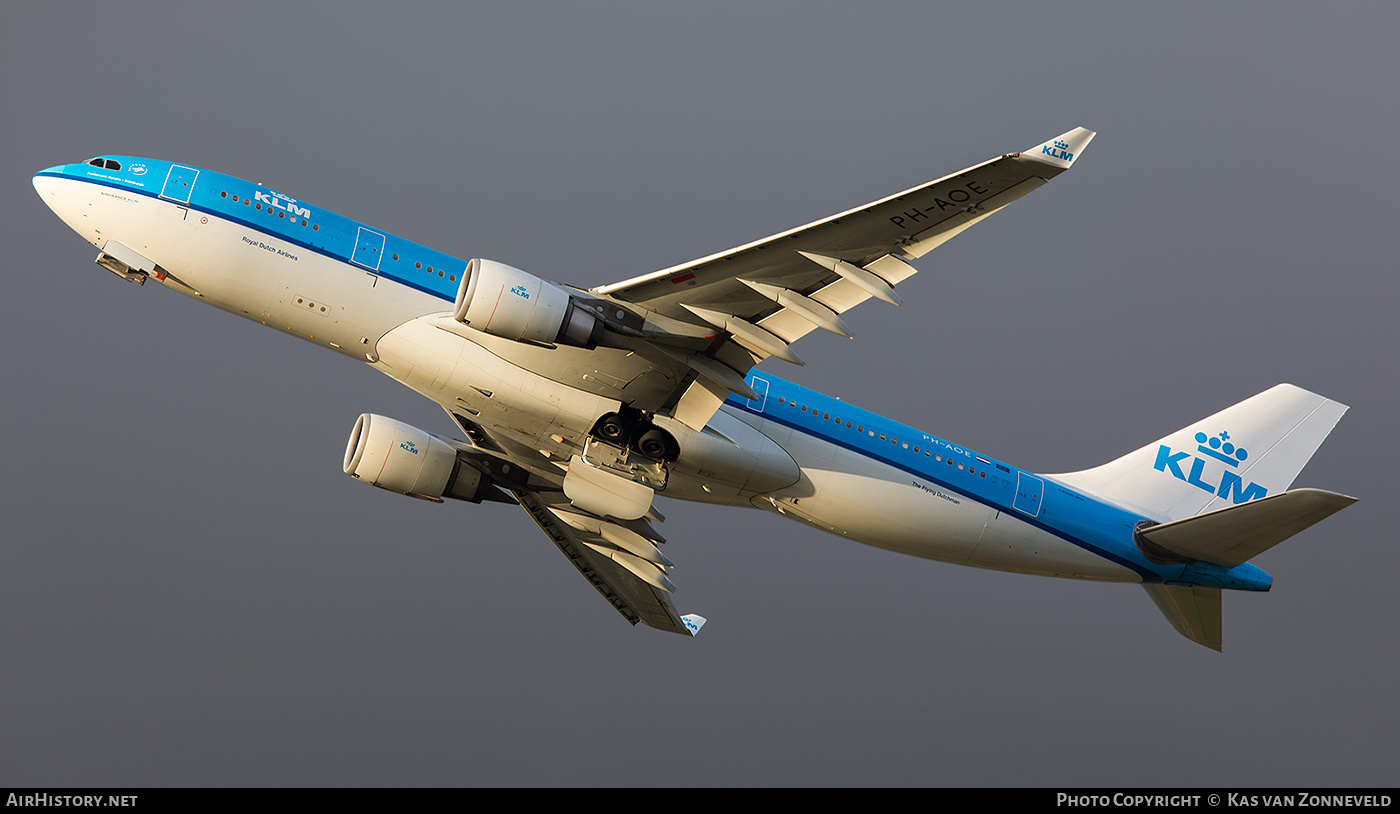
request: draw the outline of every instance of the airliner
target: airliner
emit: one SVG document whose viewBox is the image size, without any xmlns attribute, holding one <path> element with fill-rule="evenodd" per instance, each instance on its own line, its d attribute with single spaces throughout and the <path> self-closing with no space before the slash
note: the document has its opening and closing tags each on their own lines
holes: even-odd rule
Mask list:
<svg viewBox="0 0 1400 814">
<path fill-rule="evenodd" d="M 1273 579 L 1250 559 L 1356 501 L 1335 492 L 1290 486 L 1348 407 L 1293 385 L 1280 384 L 1096 468 L 1061 474 L 1034 473 L 756 368 L 769 357 L 802 366 L 793 344 L 815 329 L 853 336 L 841 314 L 869 299 L 898 307 L 897 285 L 916 273 L 915 260 L 1071 168 L 1096 134 L 1079 127 L 1026 151 L 1009 153 L 859 207 L 694 261 L 588 290 L 550 281 L 496 260 L 456 258 L 255 183 L 183 163 L 113 155 L 43 169 L 32 178 L 39 196 L 67 225 L 98 249 L 97 265 L 142 286 L 151 279 L 181 294 L 361 361 L 443 406 L 455 429 L 442 436 L 381 415 L 362 414 L 352 427 L 342 471 L 372 486 L 429 501 L 517 503 L 598 592 L 630 623 L 694 636 L 706 618 L 676 609 L 674 574 L 654 497 L 759 508 L 865 544 L 923 558 L 1024 574 L 1140 584 L 1176 630 L 1194 642 L 1221 650 L 1223 590 L 1268 591 Z"/>
</svg>

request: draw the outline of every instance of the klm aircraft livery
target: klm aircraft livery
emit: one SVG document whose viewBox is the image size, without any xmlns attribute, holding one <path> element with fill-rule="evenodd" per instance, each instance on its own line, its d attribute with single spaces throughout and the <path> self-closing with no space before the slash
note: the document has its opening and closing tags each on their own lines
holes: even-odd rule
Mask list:
<svg viewBox="0 0 1400 814">
<path fill-rule="evenodd" d="M 33 182 L 44 203 L 98 251 L 96 263 L 127 281 L 151 280 L 193 299 L 361 361 L 442 406 L 452 432 L 435 434 L 384 416 L 363 413 L 353 426 L 341 468 L 348 476 L 382 489 L 430 501 L 517 504 L 615 611 L 631 623 L 694 636 L 706 619 L 675 609 L 671 548 L 702 543 L 699 528 L 661 533 L 657 496 L 770 511 L 830 533 L 907 555 L 1017 573 L 1140 584 L 1175 629 L 1194 642 L 1221 650 L 1222 590 L 1268 591 L 1273 579 L 1249 560 L 1354 502 L 1352 497 L 1291 484 L 1348 408 L 1292 384 L 1280 384 L 1097 468 L 1060 474 L 1032 473 L 758 369 L 769 358 L 802 364 L 790 346 L 815 329 L 852 336 L 840 315 L 870 299 L 899 305 L 895 287 L 916 273 L 917 259 L 1070 169 L 1096 134 L 1078 127 L 1026 151 L 1012 152 L 827 218 L 684 264 L 586 290 L 550 280 L 494 260 L 456 258 L 253 183 L 190 164 L 105 155 L 41 170 Z"/>
<path fill-rule="evenodd" d="M 1163 443 L 1159 448 L 1154 468 L 1205 491 L 1233 501 L 1238 504 L 1266 496 L 1268 491 L 1264 487 L 1252 482 L 1246 487 L 1236 471 L 1226 470 L 1210 475 L 1217 483 L 1205 480 L 1207 460 L 1185 451 L 1176 452 Z M 1208 438 L 1204 432 L 1199 432 L 1194 436 L 1198 444 L 1195 452 L 1236 469 L 1248 458 L 1246 449 L 1233 445 L 1226 431 Z M 1189 458 L 1189 472 L 1183 473 L 1182 465 Z"/>
</svg>

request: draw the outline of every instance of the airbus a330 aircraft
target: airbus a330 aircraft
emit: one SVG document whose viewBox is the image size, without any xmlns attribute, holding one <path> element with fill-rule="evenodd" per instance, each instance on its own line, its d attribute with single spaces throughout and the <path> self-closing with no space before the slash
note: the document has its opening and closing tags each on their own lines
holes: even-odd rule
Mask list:
<svg viewBox="0 0 1400 814">
<path fill-rule="evenodd" d="M 358 417 L 344 457 L 344 472 L 374 486 L 428 500 L 517 502 L 594 587 L 630 622 L 695 635 L 705 619 L 678 613 L 653 496 L 762 508 L 863 543 L 921 557 L 1006 571 L 1141 585 L 1178 631 L 1198 643 L 1221 649 L 1221 589 L 1268 591 L 1272 578 L 1247 560 L 1355 501 L 1351 496 L 1289 486 L 1348 408 L 1284 383 L 1095 469 L 1053 476 L 1029 472 L 753 368 L 768 357 L 802 365 L 791 345 L 815 328 L 851 336 L 841 314 L 871 297 L 898 306 L 896 285 L 915 273 L 913 261 L 1070 168 L 1095 134 L 1080 127 L 1022 153 L 1007 154 L 849 211 L 693 262 L 589 290 L 554 283 L 491 259 L 460 260 L 247 181 L 180 163 L 108 155 L 42 170 L 32 180 L 43 201 L 99 252 L 96 263 L 131 282 L 154 280 L 182 294 L 361 360 L 443 406 L 467 440 L 453 440 L 375 414 Z"/>
</svg>

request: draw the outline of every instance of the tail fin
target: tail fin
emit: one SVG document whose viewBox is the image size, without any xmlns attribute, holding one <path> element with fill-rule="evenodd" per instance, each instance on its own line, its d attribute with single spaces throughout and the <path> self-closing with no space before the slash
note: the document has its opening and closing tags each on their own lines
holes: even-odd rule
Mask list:
<svg viewBox="0 0 1400 814">
<path fill-rule="evenodd" d="M 1265 550 L 1354 502 L 1355 498 L 1315 489 L 1287 490 L 1348 408 L 1344 405 L 1288 384 L 1281 384 L 1107 464 L 1092 469 L 1049 477 L 1160 521 L 1137 533 L 1145 554 L 1159 562 L 1206 563 L 1233 569 Z M 1218 651 L 1222 649 L 1221 589 L 1206 584 L 1143 584 L 1149 596 L 1178 632 L 1191 640 Z"/>
<path fill-rule="evenodd" d="M 1289 384 L 1281 384 L 1107 464 L 1079 472 L 1048 476 L 1065 484 L 1140 512 L 1163 523 L 1285 492 L 1348 408 L 1344 405 Z"/>
</svg>

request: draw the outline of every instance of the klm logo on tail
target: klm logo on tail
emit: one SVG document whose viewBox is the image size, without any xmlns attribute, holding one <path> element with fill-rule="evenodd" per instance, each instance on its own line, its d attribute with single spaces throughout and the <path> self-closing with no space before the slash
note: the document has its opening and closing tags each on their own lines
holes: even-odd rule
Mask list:
<svg viewBox="0 0 1400 814">
<path fill-rule="evenodd" d="M 1234 470 L 1249 457 L 1247 450 L 1234 444 L 1231 440 L 1228 432 L 1222 432 L 1217 436 L 1208 437 L 1205 432 L 1198 432 L 1194 435 L 1198 445 L 1195 451 L 1206 458 L 1193 455 L 1188 451 L 1175 452 L 1165 444 L 1160 445 L 1153 468 L 1222 498 L 1231 499 L 1236 505 L 1268 495 L 1266 489 L 1252 482 L 1245 486 L 1240 476 L 1229 469 L 1223 470 L 1217 486 L 1204 478 L 1208 459 L 1222 463 Z M 1182 469 L 1189 457 L 1189 472 Z"/>
</svg>

